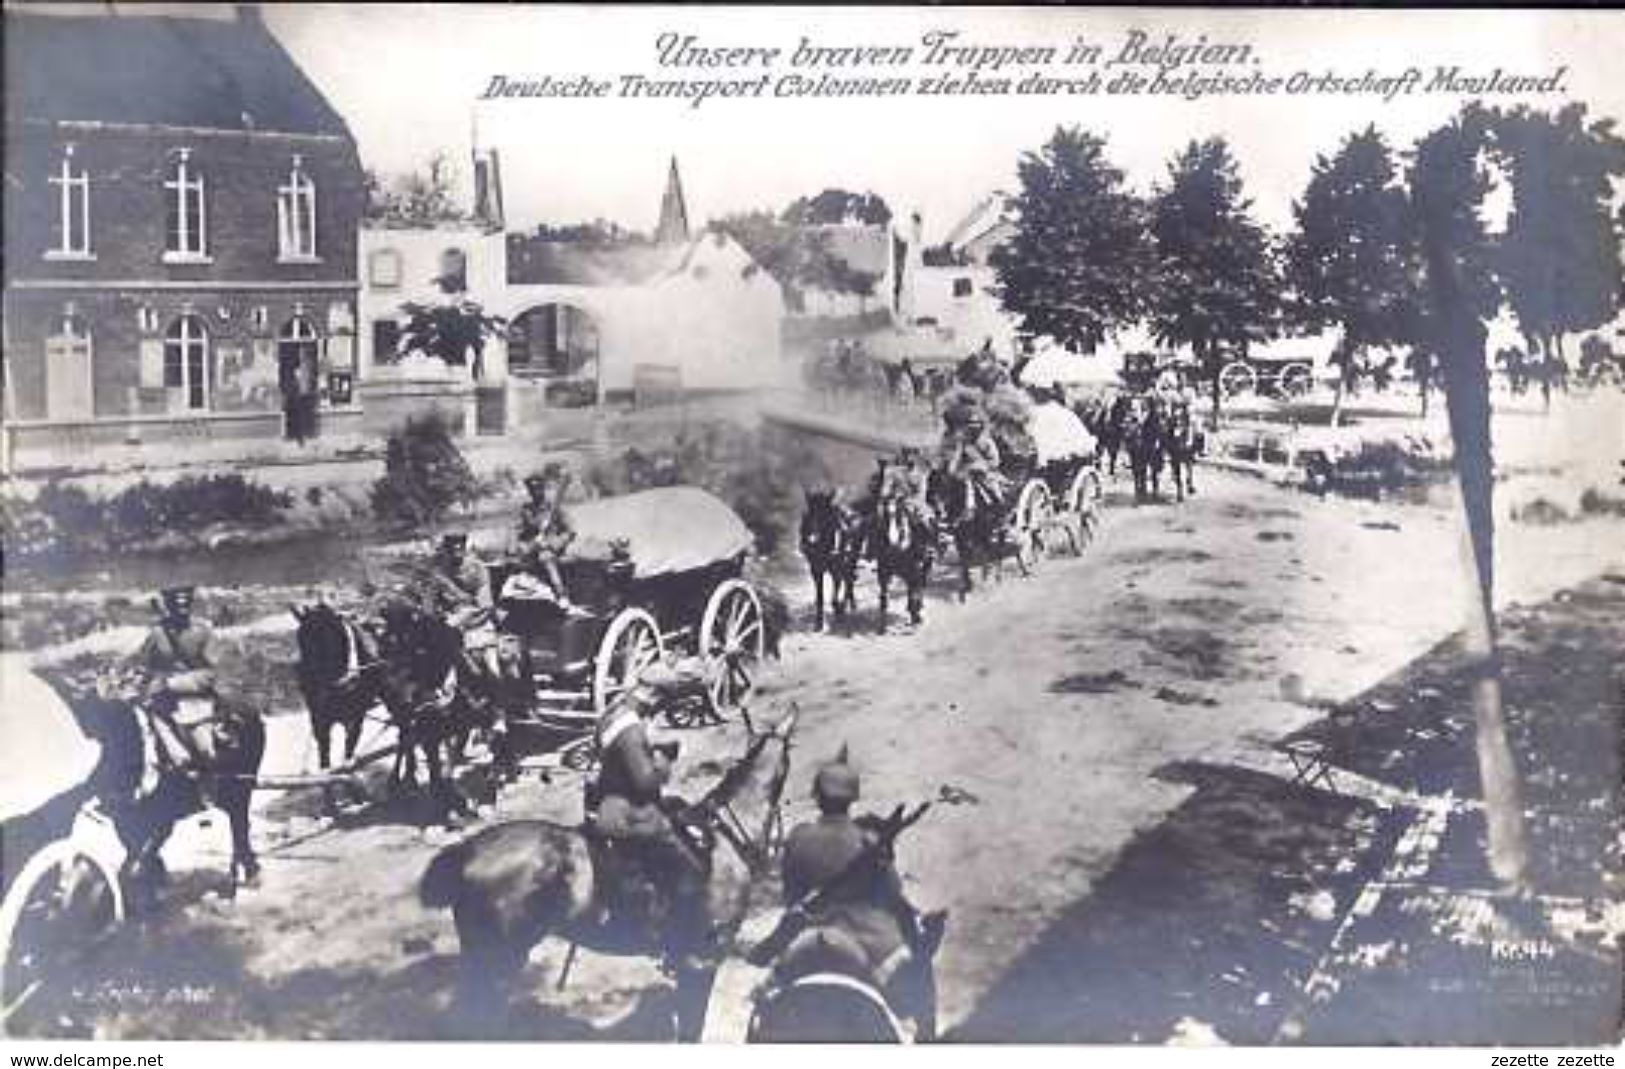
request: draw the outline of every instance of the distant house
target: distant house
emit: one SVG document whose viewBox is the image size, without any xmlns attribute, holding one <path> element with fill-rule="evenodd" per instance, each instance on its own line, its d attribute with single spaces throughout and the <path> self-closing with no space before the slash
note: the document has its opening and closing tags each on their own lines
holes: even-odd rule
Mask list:
<svg viewBox="0 0 1625 1069">
<path fill-rule="evenodd" d="M 996 275 L 989 263 L 992 251 L 1014 234 L 1004 194 L 994 192 L 981 200 L 935 245 L 927 247 L 923 239 L 923 218 L 917 214 L 912 217 L 906 255 L 900 267 L 895 317 L 903 333 L 898 342 L 900 349 L 939 359 L 962 356 L 991 340 L 995 352 L 1008 359 L 1015 354 L 1014 320 L 1004 312 L 996 293 Z"/>
<path fill-rule="evenodd" d="M 62 448 L 84 449 L 140 442 L 327 434 L 355 427 L 356 231 L 363 203 L 363 179 L 355 143 L 344 122 L 248 6 L 171 14 L 137 5 L 93 9 L 10 4 L 4 12 L 7 79 L 4 289 L 6 436 L 17 463 Z"/>
<path fill-rule="evenodd" d="M 530 414 L 563 398 L 577 403 L 628 398 L 645 386 L 665 390 L 726 390 L 750 388 L 772 381 L 780 372 L 780 329 L 785 309 L 782 289 L 734 240 L 715 230 L 690 235 L 679 173 L 673 160 L 663 200 L 656 241 L 605 246 L 510 235 L 507 245 L 507 287 L 494 308 L 509 319 L 506 364 L 515 411 Z"/>
<path fill-rule="evenodd" d="M 691 236 L 676 161 L 672 162 L 654 241 L 594 227 L 572 228 L 568 239 L 548 227 L 531 233 L 505 232 L 495 152 L 476 158 L 476 207 L 469 223 L 411 227 L 368 224 L 361 233 L 362 382 L 368 426 L 383 429 L 409 413 L 437 407 L 465 428 L 486 434 L 549 423 L 550 412 L 657 393 L 746 389 L 772 381 L 779 372 L 784 297 L 777 283 L 735 242 L 714 230 Z M 454 369 L 403 346 L 404 304 L 448 300 L 441 278 L 457 272 L 461 294 L 508 323 L 503 336 L 489 342 L 478 367 Z"/>
</svg>

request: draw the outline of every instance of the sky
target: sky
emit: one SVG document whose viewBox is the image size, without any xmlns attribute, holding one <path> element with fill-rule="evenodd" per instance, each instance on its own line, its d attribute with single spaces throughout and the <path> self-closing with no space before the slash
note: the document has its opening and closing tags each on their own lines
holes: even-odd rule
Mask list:
<svg viewBox="0 0 1625 1069">
<path fill-rule="evenodd" d="M 1318 94 L 1259 97 L 1035 96 L 708 100 L 699 107 L 670 99 L 477 99 L 495 75 L 524 79 L 640 74 L 655 78 L 748 77 L 762 71 L 662 68 L 655 55 L 661 34 L 692 35 L 702 47 L 780 47 L 772 75 L 807 72 L 789 66 L 797 46 L 911 45 L 922 56 L 925 33 L 959 31 L 955 43 L 1066 48 L 1078 41 L 1100 48 L 1102 76 L 1156 65 L 1105 66 L 1135 29 L 1153 43 L 1175 33 L 1181 43 L 1247 45 L 1251 52 L 1236 72 L 1379 75 L 1460 65 L 1464 74 L 1548 75 L 1565 66 L 1562 94 L 1519 98 L 1544 107 L 1583 99 L 1594 115 L 1625 118 L 1625 84 L 1616 67 L 1625 50 L 1625 16 L 1615 12 L 1002 9 L 873 9 L 267 5 L 264 20 L 347 120 L 368 166 L 386 174 L 411 170 L 439 149 L 463 165 L 472 139 L 500 150 L 510 227 L 606 218 L 639 230 L 653 230 L 670 157 L 677 156 L 693 223 L 739 210 L 774 207 L 830 186 L 876 191 L 899 213 L 921 211 L 928 240 L 938 238 L 991 189 L 1014 189 L 1020 155 L 1040 146 L 1058 124 L 1077 124 L 1107 137 L 1108 154 L 1142 193 L 1163 176 L 1171 156 L 1191 139 L 1221 134 L 1231 141 L 1259 217 L 1283 228 L 1317 153 L 1331 153 L 1347 134 L 1374 123 L 1401 149 L 1454 113 L 1468 97 L 1446 93 L 1400 96 Z M 846 76 L 893 73 L 916 77 L 935 73 L 917 62 L 901 70 L 828 70 Z M 1083 74 L 1091 68 L 1055 65 L 1047 73 Z"/>
</svg>

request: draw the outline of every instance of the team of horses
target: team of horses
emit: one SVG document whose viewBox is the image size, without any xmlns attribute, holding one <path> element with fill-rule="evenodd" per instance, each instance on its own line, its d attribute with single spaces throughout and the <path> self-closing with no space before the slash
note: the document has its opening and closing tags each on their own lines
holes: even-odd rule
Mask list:
<svg viewBox="0 0 1625 1069">
<path fill-rule="evenodd" d="M 1117 391 L 1089 397 L 1074 408 L 1099 445 L 1099 455 L 1108 475 L 1115 477 L 1120 457 L 1127 461 L 1133 480 L 1136 504 L 1160 497 L 1162 472 L 1166 467 L 1171 475 L 1177 500 L 1182 502 L 1186 495 L 1196 493 L 1193 474 L 1197 457 L 1203 452 L 1205 442 L 1188 400 L 1146 392 Z"/>
<path fill-rule="evenodd" d="M 925 590 L 933 568 L 949 545 L 955 549 L 961 571 L 961 598 L 970 591 L 972 569 L 984 570 L 1009 557 L 1020 559 L 1008 519 L 1009 502 L 979 502 L 958 476 L 915 455 L 881 458 L 864 492 L 851 495 L 827 486 L 805 490 L 799 546 L 812 578 L 814 627 L 826 628 L 826 611 L 838 619 L 856 611 L 856 587 L 864 562 L 874 565 L 879 605 L 879 631 L 886 631 L 890 594 L 896 580 L 903 581 L 910 624 L 918 626 L 922 618 Z M 1131 471 L 1136 504 L 1160 499 L 1165 469 L 1178 502 L 1195 493 L 1194 467 L 1206 444 L 1188 399 L 1147 391 L 1122 390 L 1093 395 L 1076 402 L 1072 407 L 1098 443 L 1097 463 L 1114 478 L 1121 458 Z M 1009 381 L 1009 371 L 989 353 L 973 353 L 953 370 L 954 381 L 990 392 Z M 913 497 L 905 473 L 925 484 L 923 499 Z M 910 506 L 911 497 L 927 507 Z"/>
</svg>

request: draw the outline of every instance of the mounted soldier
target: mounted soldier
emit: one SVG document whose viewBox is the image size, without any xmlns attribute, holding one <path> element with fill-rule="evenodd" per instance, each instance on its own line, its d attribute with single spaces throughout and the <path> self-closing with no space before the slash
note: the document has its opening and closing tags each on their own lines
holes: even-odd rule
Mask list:
<svg viewBox="0 0 1625 1069">
<path fill-rule="evenodd" d="M 128 663 L 146 680 L 141 704 L 151 718 L 143 723 L 147 752 L 144 787 L 150 789 L 161 769 L 201 758 L 208 740 L 201 728 L 214 719 L 216 698 L 215 645 L 212 628 L 192 615 L 196 589 L 188 585 L 163 588 L 155 604 L 160 615 Z"/>
<path fill-rule="evenodd" d="M 160 852 L 176 820 L 212 800 L 229 816 L 233 842 L 232 872 L 251 882 L 259 873 L 248 836 L 248 807 L 253 779 L 263 755 L 265 736 L 260 712 L 238 696 L 224 694 L 217 676 L 217 647 L 211 627 L 193 616 L 195 589 L 189 585 L 164 588 L 155 602 L 160 616 L 124 667 L 133 671 L 140 685 L 132 706 L 117 698 L 122 688 L 115 680 L 106 680 L 100 697 L 116 699 L 102 706 L 110 713 L 122 706 L 129 711 L 123 719 L 135 721 L 118 770 L 108 770 L 109 806 L 128 854 L 124 869 L 147 893 L 166 876 Z M 111 739 L 121 732 L 117 724 L 101 724 Z"/>
<path fill-rule="evenodd" d="M 920 989 L 929 982 L 931 961 L 942 935 L 946 913 L 921 915 L 905 896 L 892 852 L 896 835 L 925 811 L 922 805 L 910 819 L 897 812 L 889 822 L 873 815 L 854 817 L 851 812 L 861 793 L 860 778 L 843 747 L 839 755 L 816 772 L 812 791 L 821 815 L 790 830 L 782 855 L 782 880 L 786 911 L 776 930 L 749 952 L 749 960 L 759 966 L 774 964 L 774 982 L 781 985 L 813 972 L 842 972 L 873 983 L 889 1002 L 918 1018 L 934 1011 L 935 994 Z M 935 1021 L 920 1021 L 929 1032 Z"/>
<path fill-rule="evenodd" d="M 656 937 L 662 946 L 667 967 L 675 970 L 708 968 L 713 951 L 706 891 L 710 867 L 709 847 L 683 819 L 686 803 L 664 793 L 678 752 L 676 743 L 654 744 L 648 724 L 671 703 L 687 699 L 688 680 L 658 662 L 645 668 L 618 706 L 612 708 L 595 731 L 600 764 L 596 778 L 586 785 L 586 830 L 604 845 L 605 870 L 615 873 L 598 902 L 613 922 L 622 919 Z"/>
</svg>

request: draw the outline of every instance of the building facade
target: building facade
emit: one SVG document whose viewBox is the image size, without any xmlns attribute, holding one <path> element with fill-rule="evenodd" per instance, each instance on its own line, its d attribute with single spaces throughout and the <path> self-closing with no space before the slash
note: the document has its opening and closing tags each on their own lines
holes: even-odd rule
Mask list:
<svg viewBox="0 0 1625 1069">
<path fill-rule="evenodd" d="M 357 322 L 356 233 L 365 194 L 356 146 L 345 124 L 251 11 L 183 18 L 136 13 L 61 14 L 8 5 L 5 15 L 8 90 L 6 124 L 4 337 L 7 442 L 14 464 L 34 454 L 143 443 L 253 437 L 308 437 L 360 429 L 354 389 Z"/>
</svg>

